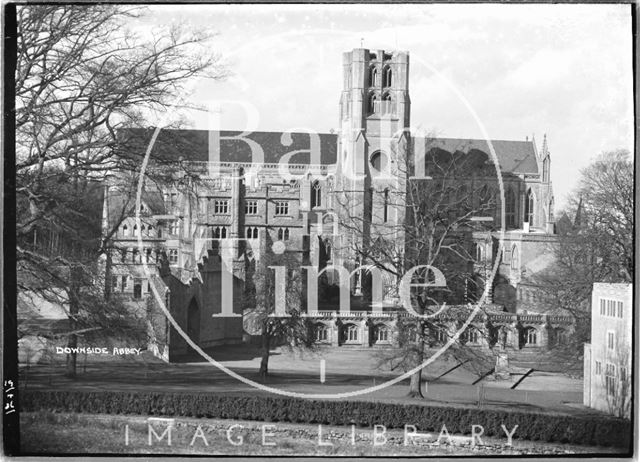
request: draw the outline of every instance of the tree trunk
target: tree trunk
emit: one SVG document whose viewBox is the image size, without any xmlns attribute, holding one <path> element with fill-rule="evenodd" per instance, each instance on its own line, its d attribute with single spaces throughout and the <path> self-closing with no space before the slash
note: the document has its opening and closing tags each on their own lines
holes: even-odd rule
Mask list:
<svg viewBox="0 0 640 462">
<path fill-rule="evenodd" d="M 75 378 L 76 376 L 77 353 L 73 352 L 73 349 L 77 347 L 77 334 L 71 334 L 68 339 L 67 346 L 72 349 L 72 352 L 67 354 L 66 361 L 66 376 L 70 378 Z"/>
<path fill-rule="evenodd" d="M 421 387 L 422 379 L 422 368 L 415 373 L 411 376 L 410 381 L 410 388 L 409 392 L 407 396 L 414 398 L 424 398 L 422 391 L 422 385 Z"/>
<path fill-rule="evenodd" d="M 72 332 L 77 330 L 77 325 L 76 318 L 79 312 L 79 299 L 78 301 L 81 272 L 79 268 L 73 265 L 70 269 L 69 307 L 69 327 Z M 66 376 L 70 378 L 75 378 L 76 376 L 77 353 L 73 349 L 77 347 L 78 339 L 76 334 L 70 334 L 68 340 L 67 344 L 72 350 L 72 352 L 67 354 L 66 363 Z"/>
<path fill-rule="evenodd" d="M 260 378 L 266 378 L 268 374 L 268 364 L 270 353 L 270 338 L 266 330 L 263 330 L 262 337 L 261 359 L 259 371 Z"/>
</svg>

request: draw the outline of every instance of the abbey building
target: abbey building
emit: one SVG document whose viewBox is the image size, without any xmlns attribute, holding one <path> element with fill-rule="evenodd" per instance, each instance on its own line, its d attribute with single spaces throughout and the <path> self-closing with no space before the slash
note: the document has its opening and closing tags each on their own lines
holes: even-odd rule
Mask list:
<svg viewBox="0 0 640 462">
<path fill-rule="evenodd" d="M 534 139 L 515 141 L 438 138 L 412 131 L 409 52 L 359 49 L 343 53 L 343 87 L 338 110 L 340 122 L 339 133 L 243 132 L 192 130 L 162 130 L 154 142 L 142 200 L 139 221 L 135 217 L 132 178 L 114 180 L 105 199 L 103 226 L 114 246 L 107 263 L 107 283 L 113 293 L 149 308 L 154 288 L 163 296 L 174 318 L 196 343 L 204 347 L 246 339 L 250 335 L 243 320 L 247 277 L 268 253 L 290 252 L 306 270 L 303 284 L 308 295 L 300 309 L 318 321 L 317 341 L 339 345 L 368 345 L 393 343 L 395 321 L 406 314 L 399 302 L 399 279 L 390 268 L 401 260 L 421 262 L 419 254 L 409 250 L 411 237 L 421 227 L 416 218 L 417 200 L 423 201 L 433 229 L 452 228 L 458 235 L 463 219 L 468 229 L 468 242 L 459 244 L 467 256 L 448 290 L 458 305 L 483 300 L 492 308 L 478 323 L 481 330 L 489 317 L 508 334 L 508 342 L 515 348 L 547 346 L 563 336 L 571 324 L 559 313 L 540 308 L 542 294 L 533 275 L 552 264 L 550 247 L 554 243 L 553 191 L 550 179 L 550 154 L 545 137 L 540 148 Z M 166 358 L 187 348 L 183 340 L 159 315 L 149 319 L 155 349 Z M 141 162 L 155 130 L 133 129 L 123 132 L 123 158 Z M 390 271 L 381 277 L 381 290 L 372 289 L 365 265 L 383 267 L 388 264 Z M 347 285 L 337 298 L 328 287 Z M 414 177 L 426 185 L 411 190 Z M 349 302 L 351 311 L 338 308 L 338 302 Z"/>
</svg>

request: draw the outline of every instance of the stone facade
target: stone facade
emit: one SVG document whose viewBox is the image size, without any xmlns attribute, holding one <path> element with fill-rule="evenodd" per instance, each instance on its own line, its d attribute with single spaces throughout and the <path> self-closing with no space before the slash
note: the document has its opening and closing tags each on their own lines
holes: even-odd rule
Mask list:
<svg viewBox="0 0 640 462">
<path fill-rule="evenodd" d="M 591 343 L 585 344 L 584 355 L 584 405 L 621 417 L 629 418 L 631 413 L 632 383 L 631 377 L 632 369 L 632 342 L 633 318 L 632 285 L 627 283 L 612 284 L 602 283 L 594 283 L 591 304 Z"/>
<path fill-rule="evenodd" d="M 402 188 L 397 182 L 399 164 L 416 153 L 436 149 L 444 152 L 487 155 L 492 149 L 485 140 L 422 137 L 410 131 L 409 58 L 408 52 L 356 49 L 343 54 L 343 88 L 339 107 L 340 131 L 335 134 L 252 132 L 248 133 L 194 130 L 163 130 L 152 148 L 150 169 L 169 173 L 173 181 L 146 187 L 141 201 L 140 222 L 135 220 L 130 196 L 125 192 L 131 181 L 114 181 L 106 193 L 104 213 L 105 231 L 116 225 L 112 238 L 116 248 L 106 263 L 111 291 L 139 300 L 151 297 L 150 282 L 158 275 L 170 296 L 171 311 L 186 331 L 194 299 L 201 315 L 197 338 L 203 345 L 236 341 L 242 337 L 242 325 L 217 316 L 213 321 L 203 313 L 241 313 L 235 305 L 231 309 L 216 297 L 206 297 L 201 294 L 218 292 L 221 278 L 208 279 L 201 268 L 221 246 L 231 246 L 231 264 L 238 291 L 242 291 L 246 264 L 256 264 L 265 246 L 281 242 L 286 250 L 298 254 L 300 264 L 310 266 L 333 282 L 340 271 L 352 272 L 361 263 L 344 249 L 358 245 L 370 246 L 378 235 L 405 222 L 404 203 L 388 195 L 389 187 Z M 534 140 L 491 142 L 500 163 L 504 187 L 506 239 L 502 250 L 497 247 L 502 219 L 498 206 L 492 213 L 492 229 L 474 236 L 478 254 L 475 264 L 478 276 L 483 278 L 498 258 L 500 269 L 487 298 L 512 314 L 503 315 L 509 343 L 524 344 L 520 327 L 535 326 L 538 343 L 547 345 L 549 318 L 532 316 L 536 305 L 527 297 L 526 273 L 551 263 L 539 258 L 554 240 L 553 193 L 550 178 L 550 156 L 546 136 L 539 152 Z M 382 345 L 394 342 L 394 318 L 368 305 L 344 318 L 336 313 L 316 315 L 325 302 L 310 296 L 306 308 L 323 328 L 318 341 L 338 345 Z M 124 155 L 141 160 L 151 137 L 151 130 L 127 130 Z M 342 299 L 357 301 L 362 289 L 363 271 L 355 272 Z M 342 212 L 368 223 L 361 233 L 354 233 L 340 225 Z M 398 307 L 393 288 L 399 282 L 386 278 L 382 308 Z M 495 195 L 499 190 L 496 176 L 472 180 L 484 182 Z M 405 238 L 396 231 L 393 240 L 402 252 Z M 172 336 L 168 341 L 181 351 L 185 347 Z M 310 293 L 316 293 L 314 278 L 308 278 Z M 347 198 L 349 207 L 338 207 L 339 198 Z"/>
</svg>

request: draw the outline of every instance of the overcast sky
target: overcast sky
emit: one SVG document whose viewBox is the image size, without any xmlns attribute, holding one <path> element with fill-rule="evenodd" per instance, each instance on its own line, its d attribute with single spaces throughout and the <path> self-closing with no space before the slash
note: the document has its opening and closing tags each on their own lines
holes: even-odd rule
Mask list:
<svg viewBox="0 0 640 462">
<path fill-rule="evenodd" d="M 372 49 L 400 49 L 410 51 L 411 124 L 443 137 L 484 138 L 482 126 L 491 139 L 523 140 L 534 135 L 539 149 L 546 132 L 552 157 L 552 178 L 558 207 L 563 205 L 581 169 L 600 152 L 620 148 L 633 149 L 631 6 L 627 5 L 509 5 L 489 4 L 445 5 L 168 5 L 151 7 L 148 16 L 132 26 L 146 28 L 152 25 L 162 29 L 179 20 L 195 28 L 206 28 L 220 33 L 210 45 L 222 54 L 234 75 L 225 82 L 196 81 L 192 98 L 199 103 L 216 100 L 237 100 L 250 102 L 259 112 L 258 130 L 283 131 L 304 127 L 323 132 L 338 128 L 338 104 L 342 82 L 342 52 L 361 46 Z M 243 129 L 246 123 L 241 111 L 225 104 L 221 115 L 222 129 Z M 209 122 L 204 113 L 189 113 L 193 128 L 208 128 Z"/>
</svg>

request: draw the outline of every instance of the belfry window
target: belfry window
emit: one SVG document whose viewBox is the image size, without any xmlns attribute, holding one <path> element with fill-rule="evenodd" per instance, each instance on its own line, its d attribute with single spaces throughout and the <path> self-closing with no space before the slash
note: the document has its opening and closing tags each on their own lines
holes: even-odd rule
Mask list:
<svg viewBox="0 0 640 462">
<path fill-rule="evenodd" d="M 379 112 L 379 101 L 377 95 L 374 93 L 372 93 L 369 98 L 368 107 L 368 111 L 370 114 L 374 114 Z"/>
<path fill-rule="evenodd" d="M 384 87 L 391 87 L 392 85 L 392 71 L 391 67 L 387 66 L 384 71 Z"/>
<path fill-rule="evenodd" d="M 378 76 L 378 69 L 374 66 L 372 66 L 370 70 L 369 83 L 369 85 L 374 87 L 379 85 Z"/>
<path fill-rule="evenodd" d="M 391 113 L 393 112 L 392 107 L 392 103 L 391 94 L 387 93 L 383 95 L 382 104 L 382 112 L 385 113 Z"/>
</svg>

